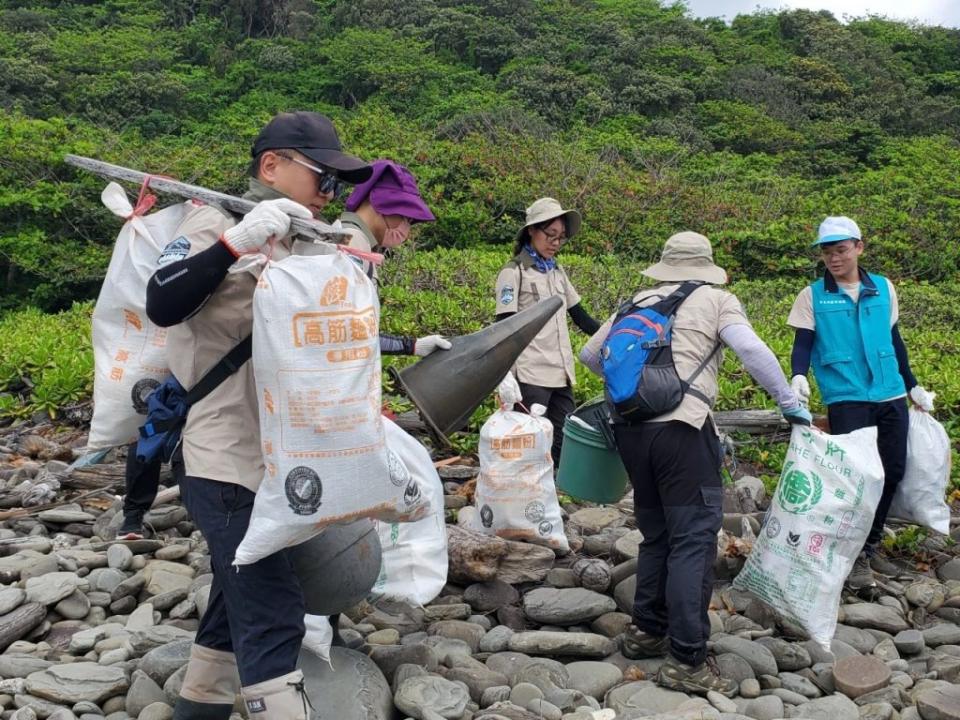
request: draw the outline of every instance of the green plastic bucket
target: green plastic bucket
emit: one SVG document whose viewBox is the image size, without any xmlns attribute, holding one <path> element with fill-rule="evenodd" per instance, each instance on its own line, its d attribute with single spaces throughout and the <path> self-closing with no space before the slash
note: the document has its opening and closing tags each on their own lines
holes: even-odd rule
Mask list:
<svg viewBox="0 0 960 720">
<path fill-rule="evenodd" d="M 559 489 L 577 499 L 602 504 L 618 503 L 624 496 L 628 482 L 628 476 L 618 452 L 596 427 L 598 405 L 602 402 L 602 398 L 587 403 L 579 408 L 566 420 L 563 430 L 564 437 L 557 477 L 557 485 Z M 572 419 L 574 415 L 593 427 L 586 427 Z"/>
</svg>

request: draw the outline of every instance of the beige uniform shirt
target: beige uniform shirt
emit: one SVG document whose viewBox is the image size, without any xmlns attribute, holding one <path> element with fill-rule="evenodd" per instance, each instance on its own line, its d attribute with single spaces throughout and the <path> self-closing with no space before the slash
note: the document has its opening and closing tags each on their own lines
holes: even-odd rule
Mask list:
<svg viewBox="0 0 960 720">
<path fill-rule="evenodd" d="M 738 299 L 731 293 L 719 287 L 710 285 L 696 289 L 682 304 L 676 313 L 671 344 L 676 371 L 682 380 L 687 380 L 720 342 L 719 333 L 727 326 L 750 323 Z M 671 412 L 655 418 L 652 422 L 663 422 L 678 420 L 700 429 L 710 414 L 718 393 L 717 379 L 722 360 L 722 350 L 715 353 L 691 386 L 711 400 L 709 405 L 690 393 L 686 394 L 678 407 Z M 679 288 L 679 283 L 664 283 L 641 291 L 634 298 L 635 303 L 649 298 L 650 305 Z M 588 342 L 584 350 L 599 358 L 605 340 L 617 314 L 613 314 Z"/>
<path fill-rule="evenodd" d="M 373 233 L 358 214 L 351 212 L 344 212 L 340 218 L 344 232 L 350 235 L 350 241 L 346 244 L 352 248 L 366 252 L 371 252 L 376 242 Z M 347 255 L 352 259 L 360 264 L 365 274 L 379 287 L 379 272 L 377 266 L 356 256 Z"/>
<path fill-rule="evenodd" d="M 261 483 L 264 470 L 261 453 L 258 408 L 252 363 L 248 361 L 207 396 L 190 408 L 182 436 L 182 447 L 187 475 L 242 485 L 255 492 Z M 229 272 L 204 305 L 190 318 L 169 328 L 167 344 L 171 371 L 185 389 L 189 389 L 252 331 L 252 303 L 258 272 L 247 270 L 240 272 Z M 183 238 L 190 245 L 179 257 L 190 257 L 214 245 L 224 231 L 235 224 L 235 220 L 214 206 L 201 206 L 189 213 L 180 224 L 174 236 L 179 241 Z M 272 259 L 277 260 L 289 255 L 289 239 L 274 245 Z"/>
<path fill-rule="evenodd" d="M 575 384 L 574 356 L 568 330 L 566 311 L 580 302 L 580 297 L 564 271 L 559 265 L 545 274 L 534 268 L 532 257 L 523 252 L 501 270 L 496 281 L 496 313 L 517 312 L 527 309 L 543 299 L 556 296 L 563 300 L 563 307 L 550 319 L 519 357 L 513 369 L 518 381 L 543 387 L 563 387 Z"/>
</svg>

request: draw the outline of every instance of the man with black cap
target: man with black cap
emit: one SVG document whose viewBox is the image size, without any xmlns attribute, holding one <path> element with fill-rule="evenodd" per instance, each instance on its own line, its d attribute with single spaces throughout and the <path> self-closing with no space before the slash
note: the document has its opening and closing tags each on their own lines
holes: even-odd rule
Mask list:
<svg viewBox="0 0 960 720">
<path fill-rule="evenodd" d="M 190 409 L 173 467 L 186 506 L 209 546 L 213 576 L 208 604 L 199 627 L 174 714 L 176 720 L 228 720 L 238 691 L 242 691 L 249 716 L 258 720 L 307 720 L 308 710 L 301 671 L 295 669 L 304 631 L 304 598 L 286 550 L 251 565 L 232 567 L 235 550 L 244 536 L 263 473 L 253 368 L 247 362 Z M 147 314 L 158 326 L 169 327 L 168 343 L 171 372 L 188 389 L 251 333 L 253 295 L 260 267 L 242 256 L 259 253 L 272 239 L 270 254 L 276 260 L 291 254 L 290 217 L 314 218 L 346 185 L 365 181 L 372 173 L 368 164 L 343 152 L 331 120 L 317 113 L 303 111 L 279 114 L 265 126 L 253 144 L 249 188 L 244 197 L 259 203 L 240 220 L 216 206 L 199 206 L 185 217 L 160 259 L 147 291 Z"/>
</svg>

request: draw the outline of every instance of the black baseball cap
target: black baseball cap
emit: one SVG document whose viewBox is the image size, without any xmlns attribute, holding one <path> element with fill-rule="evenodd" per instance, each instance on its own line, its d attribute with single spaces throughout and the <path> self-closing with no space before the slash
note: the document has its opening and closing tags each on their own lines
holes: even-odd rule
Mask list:
<svg viewBox="0 0 960 720">
<path fill-rule="evenodd" d="M 266 150 L 283 149 L 295 149 L 318 164 L 336 171 L 337 176 L 348 183 L 355 184 L 365 182 L 372 174 L 372 167 L 358 158 L 344 153 L 336 131 L 330 119 L 320 113 L 309 111 L 279 113 L 263 128 L 253 143 L 251 153 L 254 158 Z"/>
</svg>

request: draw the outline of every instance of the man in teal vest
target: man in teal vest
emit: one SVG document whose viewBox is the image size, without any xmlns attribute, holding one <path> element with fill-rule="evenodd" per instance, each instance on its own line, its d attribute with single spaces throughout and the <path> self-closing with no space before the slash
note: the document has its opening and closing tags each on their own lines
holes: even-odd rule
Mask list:
<svg viewBox="0 0 960 720">
<path fill-rule="evenodd" d="M 907 395 L 918 408 L 932 412 L 934 395 L 919 385 L 910 370 L 907 352 L 898 328 L 898 299 L 891 281 L 880 275 L 866 272 L 858 266 L 864 246 L 859 226 L 847 217 L 827 217 L 820 226 L 815 245 L 819 245 L 826 270 L 823 277 L 799 293 L 787 321 L 796 330 L 791 360 L 793 377 L 791 386 L 804 403 L 811 393 L 806 377 L 811 361 L 833 434 L 844 434 L 870 425 L 878 428 L 878 448 L 885 474 L 883 491 L 868 538 L 848 578 L 848 587 L 857 592 L 876 585 L 870 562 L 882 536 L 885 519 L 897 487 L 904 474 L 908 426 Z"/>
</svg>

